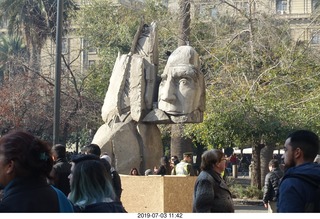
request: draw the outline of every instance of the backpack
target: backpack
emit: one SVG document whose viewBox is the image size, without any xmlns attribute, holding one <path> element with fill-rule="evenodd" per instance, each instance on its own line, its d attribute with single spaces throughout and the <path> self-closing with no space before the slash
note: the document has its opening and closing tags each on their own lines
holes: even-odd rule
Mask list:
<svg viewBox="0 0 320 219">
<path fill-rule="evenodd" d="M 304 180 L 306 182 L 307 182 L 314 187 L 315 187 L 315 198 L 314 202 L 305 206 L 305 212 L 320 212 L 320 183 L 310 177 L 306 176 L 308 175 L 298 174 L 290 174 L 292 175 L 287 175 L 286 178 L 290 177 L 297 178 Z"/>
</svg>

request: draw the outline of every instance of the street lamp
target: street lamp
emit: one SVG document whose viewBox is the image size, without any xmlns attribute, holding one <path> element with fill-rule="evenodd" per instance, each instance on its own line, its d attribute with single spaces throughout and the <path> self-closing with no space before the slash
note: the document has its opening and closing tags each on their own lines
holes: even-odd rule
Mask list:
<svg viewBox="0 0 320 219">
<path fill-rule="evenodd" d="M 60 101 L 61 79 L 61 60 L 62 34 L 63 4 L 63 0 L 58 0 L 57 3 L 57 8 L 56 39 L 56 58 L 55 63 L 56 61 L 55 70 L 55 86 L 54 107 L 54 114 L 53 133 L 53 145 L 59 143 L 59 137 L 60 115 Z"/>
</svg>

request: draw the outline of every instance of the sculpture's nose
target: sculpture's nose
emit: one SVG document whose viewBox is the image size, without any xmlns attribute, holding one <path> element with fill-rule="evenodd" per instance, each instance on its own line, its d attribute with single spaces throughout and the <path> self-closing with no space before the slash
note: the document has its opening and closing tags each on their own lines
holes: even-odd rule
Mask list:
<svg viewBox="0 0 320 219">
<path fill-rule="evenodd" d="M 172 80 L 169 79 L 165 81 L 163 87 L 161 95 L 161 100 L 163 100 L 163 101 L 171 103 L 175 101 L 176 99 L 174 83 L 173 84 Z"/>
</svg>

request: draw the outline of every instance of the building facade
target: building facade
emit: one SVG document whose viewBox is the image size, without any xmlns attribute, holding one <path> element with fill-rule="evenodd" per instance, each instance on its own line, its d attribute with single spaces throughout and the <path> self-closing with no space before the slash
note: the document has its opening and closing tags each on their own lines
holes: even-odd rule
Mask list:
<svg viewBox="0 0 320 219">
<path fill-rule="evenodd" d="M 292 35 L 294 40 L 299 41 L 309 42 L 311 46 L 316 46 L 320 45 L 320 33 L 316 18 L 317 9 L 320 4 L 320 0 L 229 0 L 225 1 L 217 0 L 190 0 L 191 9 L 191 18 L 197 17 L 208 22 L 213 22 L 219 15 L 228 14 L 233 15 L 241 11 L 249 14 L 254 17 L 258 13 L 264 13 L 273 15 L 280 19 L 284 19 L 288 21 L 290 25 Z M 90 46 L 88 42 L 83 38 L 76 36 L 73 30 L 70 30 L 68 35 L 62 38 L 62 52 L 63 56 L 62 67 L 62 72 L 66 72 L 71 70 L 79 73 L 83 73 L 99 59 L 97 49 Z M 54 76 L 55 68 L 55 52 L 56 46 L 53 41 L 48 40 L 42 51 L 42 71 Z M 125 5 L 134 9 L 142 8 L 145 0 L 113 0 L 112 3 Z M 178 0 L 163 0 L 162 4 L 166 6 L 172 12 L 177 11 L 179 6 Z M 81 7 L 86 7 L 90 2 L 90 0 L 77 0 L 77 4 Z M 0 27 L 0 34 L 6 34 L 6 26 L 4 22 Z M 64 62 L 68 63 L 72 63 L 72 68 L 68 69 Z"/>
</svg>

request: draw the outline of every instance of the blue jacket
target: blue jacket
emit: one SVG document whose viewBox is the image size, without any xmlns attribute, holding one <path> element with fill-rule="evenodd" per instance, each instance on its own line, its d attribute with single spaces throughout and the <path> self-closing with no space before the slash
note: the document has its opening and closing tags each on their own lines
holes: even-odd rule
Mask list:
<svg viewBox="0 0 320 219">
<path fill-rule="evenodd" d="M 307 205 L 314 202 L 316 194 L 315 191 L 316 188 L 309 183 L 302 179 L 294 177 L 290 177 L 290 175 L 295 174 L 301 174 L 306 175 L 317 181 L 320 185 L 320 164 L 312 163 L 304 163 L 304 164 L 294 167 L 289 168 L 286 172 L 280 183 L 279 193 L 279 197 L 277 205 L 278 209 L 278 212 L 305 212 Z"/>
<path fill-rule="evenodd" d="M 58 199 L 57 194 L 53 188 L 48 184 L 45 178 L 35 178 L 17 178 L 13 180 L 5 187 L 2 201 L 0 203 L 0 212 L 13 212 L 17 213 L 21 212 L 26 213 L 30 212 L 34 213 L 38 212 L 47 213 L 56 212 L 60 212 Z"/>
</svg>

